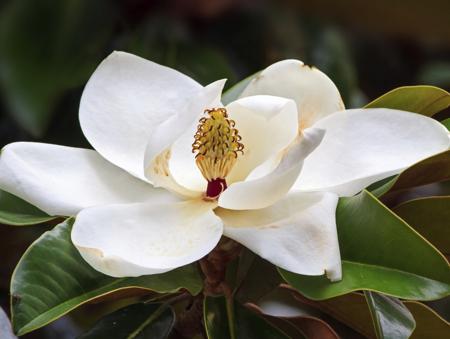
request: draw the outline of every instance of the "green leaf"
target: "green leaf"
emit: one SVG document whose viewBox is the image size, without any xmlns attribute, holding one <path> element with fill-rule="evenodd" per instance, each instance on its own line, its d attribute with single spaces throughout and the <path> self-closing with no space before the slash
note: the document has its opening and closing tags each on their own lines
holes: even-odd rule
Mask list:
<svg viewBox="0 0 450 339">
<path fill-rule="evenodd" d="M 410 86 L 400 87 L 392 90 L 366 105 L 365 108 L 387 108 L 396 109 L 413 112 L 428 116 L 432 116 L 450 106 L 450 93 L 440 88 L 432 86 L 425 86 Z"/>
<path fill-rule="evenodd" d="M 252 277 L 249 275 L 249 271 L 252 267 L 257 256 L 252 252 L 246 248 L 242 246 L 239 256 L 232 262 L 227 266 L 226 277 L 226 282 L 235 295 L 247 277 Z"/>
<path fill-rule="evenodd" d="M 337 210 L 337 227 L 342 259 L 343 280 L 332 283 L 324 276 L 302 276 L 283 270 L 279 270 L 285 280 L 309 299 L 320 300 L 334 297 L 357 290 L 370 290 L 405 299 L 426 300 L 441 298 L 450 294 L 450 273 L 449 266 L 442 254 L 438 251 L 408 225 L 399 218 L 366 190 L 354 197 L 340 199 Z"/>
<path fill-rule="evenodd" d="M 279 284 L 283 282 L 275 266 L 260 257 L 255 255 L 245 248 L 240 258 L 239 268 L 245 267 L 241 273 L 239 279 L 240 282 L 236 289 L 235 293 L 236 299 L 243 303 L 246 302 L 256 302 L 263 296 L 276 288 Z"/>
<path fill-rule="evenodd" d="M 117 339 L 163 339 L 167 338 L 175 322 L 175 315 L 172 309 L 168 305 L 157 303 L 146 304 L 142 303 L 138 303 L 120 309 L 106 316 L 97 322 L 92 329 L 77 339 L 108 339 L 112 338 Z"/>
<path fill-rule="evenodd" d="M 198 294 L 202 287 L 202 280 L 196 267 L 191 264 L 163 274 L 144 276 L 133 278 L 113 278 L 102 274 L 96 271 L 85 262 L 71 242 L 70 233 L 74 220 L 70 219 L 58 225 L 52 230 L 45 233 L 30 246 L 19 262 L 13 274 L 11 285 L 12 321 L 15 333 L 22 335 L 43 326 L 67 313 L 75 308 L 92 300 L 120 290 L 129 289 L 149 290 L 164 293 L 172 293 L 184 288 L 192 294 Z"/>
<path fill-rule="evenodd" d="M 372 194 L 379 197 L 391 192 L 403 190 L 432 183 L 444 181 L 450 179 L 450 150 L 448 150 L 425 159 L 414 164 L 381 186 L 373 190 Z"/>
<path fill-rule="evenodd" d="M 374 324 L 376 333 L 378 339 L 408 339 L 416 326 L 415 321 L 411 313 L 406 306 L 401 303 L 398 299 L 373 292 L 365 291 L 365 295 Z"/>
<path fill-rule="evenodd" d="M 0 19 L 0 79 L 10 111 L 23 128 L 36 137 L 42 136 L 50 122 L 51 116 L 62 94 L 67 90 L 84 84 L 103 56 L 104 49 L 112 32 L 116 13 L 115 6 L 106 0 L 91 1 L 87 0 L 68 0 L 64 1 L 42 0 L 38 1 L 16 0 L 8 3 L 3 9 Z"/>
<path fill-rule="evenodd" d="M 448 118 L 442 121 L 441 122 L 450 132 L 450 118 Z"/>
<path fill-rule="evenodd" d="M 204 302 L 204 321 L 208 339 L 245 339 L 274 339 L 278 338 L 283 339 L 289 338 L 285 334 L 269 323 L 261 317 L 238 303 L 233 301 L 229 301 L 224 297 L 211 297 L 207 296 Z"/>
<path fill-rule="evenodd" d="M 229 306 L 225 297 L 206 297 L 204 301 L 204 318 L 205 328 L 207 335 L 209 339 L 229 338 L 233 339 L 236 338 L 233 309 L 232 311 Z"/>
<path fill-rule="evenodd" d="M 226 105 L 238 99 L 249 83 L 261 73 L 262 72 L 258 72 L 254 74 L 250 76 L 249 76 L 236 84 L 223 93 L 222 98 L 222 102 L 225 106 Z"/>
<path fill-rule="evenodd" d="M 328 314 L 337 320 L 347 325 L 368 338 L 375 338 L 376 334 L 372 325 L 370 312 L 364 295 L 357 293 L 350 293 L 334 298 L 321 301 L 311 301 L 298 294 L 294 294 L 294 297 L 302 303 Z M 450 337 L 450 324 L 443 319 L 435 312 L 430 308 L 420 302 L 412 301 L 404 301 L 403 304 L 408 308 L 416 322 L 416 326 L 410 338 L 413 339 L 422 339 L 427 338 L 446 339 Z"/>
<path fill-rule="evenodd" d="M 329 338 L 328 336 L 324 335 L 321 337 L 317 337 L 317 334 L 323 334 L 321 330 L 320 324 L 319 324 L 313 320 L 318 320 L 318 319 L 303 317 L 293 317 L 289 318 L 279 317 L 274 316 L 265 314 L 262 311 L 257 305 L 249 303 L 245 306 L 250 309 L 256 313 L 260 315 L 268 322 L 277 328 L 285 334 L 290 338 L 301 339 L 314 339 L 314 336 L 305 336 L 304 331 L 305 328 L 316 334 L 316 338 L 325 339 L 340 339 L 336 337 Z M 301 323 L 306 320 L 310 323 Z"/>
<path fill-rule="evenodd" d="M 376 336 L 372 323 L 372 319 L 364 295 L 357 293 L 350 293 L 337 297 L 320 301 L 313 301 L 306 298 L 297 292 L 293 294 L 294 298 L 302 304 L 312 307 L 324 313 L 328 314 L 340 322 L 348 326 L 368 338 L 375 338 Z M 323 318 L 323 314 L 319 314 Z"/>
<path fill-rule="evenodd" d="M 9 193 L 0 190 L 0 223 L 3 224 L 18 226 L 27 225 L 32 225 L 52 220 L 56 218 L 48 215 L 44 212 L 40 210 L 32 205 Z"/>
<path fill-rule="evenodd" d="M 444 196 L 442 197 L 433 197 L 417 199 L 405 202 L 393 208 L 393 211 L 440 250 L 443 254 L 450 255 L 450 228 L 449 224 L 450 220 L 450 196 Z"/>
</svg>

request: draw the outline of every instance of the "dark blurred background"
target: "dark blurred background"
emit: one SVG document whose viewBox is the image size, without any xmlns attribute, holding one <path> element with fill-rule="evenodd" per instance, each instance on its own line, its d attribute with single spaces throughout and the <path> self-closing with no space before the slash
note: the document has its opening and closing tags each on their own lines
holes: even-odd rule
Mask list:
<svg viewBox="0 0 450 339">
<path fill-rule="evenodd" d="M 205 85 L 220 78 L 227 78 L 229 86 L 280 59 L 297 58 L 316 66 L 332 78 L 340 90 L 347 107 L 358 107 L 391 89 L 403 85 L 428 84 L 450 89 L 450 0 L 379 0 L 375 1 L 345 0 L 296 1 L 292 0 L 164 0 L 0 0 L 0 147 L 10 142 L 22 140 L 57 143 L 64 145 L 90 147 L 80 131 L 77 114 L 79 101 L 84 84 L 101 60 L 114 50 L 124 50 L 180 70 Z M 14 267 L 27 246 L 49 226 L 42 225 L 24 228 L 0 226 L 0 303 L 4 310 L 8 308 L 9 281 Z M 72 338 L 77 329 L 72 319 L 66 318 L 25 338 Z"/>
</svg>

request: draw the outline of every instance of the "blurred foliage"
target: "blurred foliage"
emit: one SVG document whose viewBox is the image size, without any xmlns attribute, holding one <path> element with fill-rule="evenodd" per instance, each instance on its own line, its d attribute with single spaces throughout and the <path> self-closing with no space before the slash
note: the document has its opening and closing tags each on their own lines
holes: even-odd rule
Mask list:
<svg viewBox="0 0 450 339">
<path fill-rule="evenodd" d="M 450 88 L 450 63 L 442 62 L 431 62 L 422 67 L 418 75 L 418 78 L 420 82 L 441 87 Z"/>
<path fill-rule="evenodd" d="M 125 50 L 177 69 L 191 76 L 203 84 L 222 78 L 228 78 L 228 86 L 278 60 L 285 58 L 298 58 L 321 69 L 335 81 L 348 107 L 360 106 L 382 93 L 400 85 L 425 83 L 448 88 L 450 80 L 448 59 L 450 44 L 445 33 L 448 29 L 447 20 L 439 20 L 449 6 L 445 0 L 411 1 L 406 14 L 399 3 L 384 1 L 362 5 L 356 1 L 348 0 L 338 4 L 330 1 L 307 2 L 243 0 L 186 1 L 102 0 L 95 1 L 81 0 L 54 1 L 8 0 L 0 4 L 0 145 L 17 140 L 37 140 L 77 146 L 88 146 L 78 128 L 77 115 L 78 103 L 83 86 L 98 63 L 113 50 Z M 416 25 L 416 22 L 430 22 L 434 18 L 433 25 Z M 388 13 L 380 12 L 389 5 Z M 428 40 L 422 37 L 428 31 Z"/>
<path fill-rule="evenodd" d="M 47 0 L 37 1 L 17 0 L 9 3 L 3 10 L 0 17 L 0 44 L 2 51 L 0 58 L 0 75 L 7 103 L 21 127 L 35 137 L 43 137 L 59 99 L 68 89 L 83 85 L 96 66 L 112 32 L 114 24 L 115 9 L 105 0 L 91 2 L 87 1 L 71 0 L 59 1 Z"/>
<path fill-rule="evenodd" d="M 203 84 L 222 78 L 228 78 L 227 87 L 280 59 L 297 58 L 316 66 L 329 75 L 340 89 L 347 107 L 361 106 L 398 86 L 424 84 L 450 88 L 450 26 L 448 22 L 450 2 L 443 0 L 412 0 L 408 2 L 383 0 L 374 2 L 320 0 L 316 1 L 268 0 L 153 0 L 2 0 L 0 4 L 0 147 L 12 141 L 26 140 L 89 147 L 79 128 L 77 112 L 82 89 L 97 64 L 113 50 L 124 50 L 180 70 Z M 7 311 L 9 282 L 14 267 L 27 247 L 54 223 L 24 228 L 1 226 L 0 267 L 0 304 Z M 73 338 L 88 321 L 89 327 L 100 315 L 118 309 L 115 301 L 105 301 L 103 305 L 85 305 L 82 309 L 24 337 L 29 338 Z M 423 191 L 408 191 L 408 198 L 439 191 L 443 195 L 450 195 L 450 185 L 446 182 Z M 400 203 L 394 189 L 403 183 L 401 176 L 383 197 L 385 203 L 393 207 Z M 257 281 L 239 282 L 238 298 L 248 294 Z M 346 325 L 327 319 L 328 323 L 353 338 L 360 338 Z M 437 319 L 427 308 L 410 303 L 408 307 L 412 313 L 422 313 L 431 319 Z M 404 204 L 396 208 L 406 219 L 410 213 L 417 214 L 421 211 Z M 265 263 L 245 257 L 247 270 L 259 270 Z M 433 304 L 444 316 L 448 314 L 448 303 Z M 279 280 L 276 272 L 270 272 L 270 282 Z M 438 116 L 443 119 L 450 116 L 448 109 Z M 33 209 L 24 218 L 33 217 Z M 415 226 L 418 230 L 422 225 L 419 220 Z M 220 306 L 220 300 L 211 301 Z M 424 320 L 419 317 L 418 326 Z M 441 198 L 444 205 L 448 199 Z M 436 326 L 442 323 L 438 318 Z"/>
</svg>

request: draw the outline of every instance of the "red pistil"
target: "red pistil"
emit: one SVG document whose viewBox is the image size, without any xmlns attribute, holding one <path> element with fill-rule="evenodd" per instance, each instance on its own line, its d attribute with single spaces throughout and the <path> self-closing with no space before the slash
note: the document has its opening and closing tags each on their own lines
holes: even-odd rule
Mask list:
<svg viewBox="0 0 450 339">
<path fill-rule="evenodd" d="M 206 193 L 206 197 L 212 199 L 217 199 L 222 192 L 227 188 L 226 180 L 221 178 L 217 178 L 207 182 L 208 183 Z"/>
</svg>

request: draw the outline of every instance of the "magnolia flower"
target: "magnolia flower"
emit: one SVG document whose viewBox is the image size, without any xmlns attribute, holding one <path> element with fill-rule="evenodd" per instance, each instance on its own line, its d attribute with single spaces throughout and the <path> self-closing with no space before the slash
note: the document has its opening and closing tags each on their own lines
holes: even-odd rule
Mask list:
<svg viewBox="0 0 450 339">
<path fill-rule="evenodd" d="M 83 132 L 95 150 L 82 149 L 39 143 L 12 143 L 3 149 L 0 159 L 0 188 L 20 197 L 51 215 L 77 216 L 70 237 L 83 258 L 96 270 L 115 277 L 162 273 L 198 260 L 212 250 L 223 235 L 233 239 L 274 264 L 292 272 L 308 275 L 326 275 L 333 280 L 341 279 L 341 266 L 335 216 L 338 197 L 354 195 L 369 184 L 396 173 L 415 162 L 450 147 L 445 127 L 431 119 L 414 113 L 385 109 L 361 109 L 345 110 L 338 89 L 325 74 L 296 60 L 285 60 L 272 65 L 249 83 L 239 99 L 223 107 L 220 101 L 224 81 L 218 81 L 205 87 L 179 72 L 127 53 L 115 52 L 102 62 L 90 79 L 82 95 L 79 116 Z"/>
</svg>

